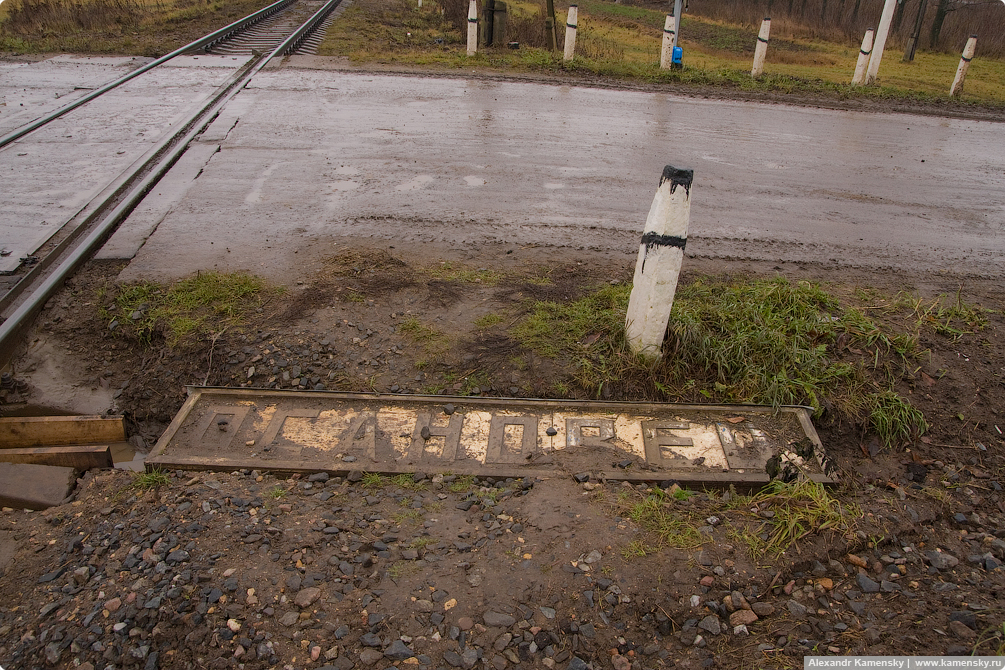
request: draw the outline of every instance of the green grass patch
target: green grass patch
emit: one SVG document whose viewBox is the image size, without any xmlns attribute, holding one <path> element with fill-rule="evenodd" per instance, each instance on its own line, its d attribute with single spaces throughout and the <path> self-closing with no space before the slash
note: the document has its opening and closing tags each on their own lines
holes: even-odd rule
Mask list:
<svg viewBox="0 0 1005 670">
<path fill-rule="evenodd" d="M 452 493 L 461 493 L 469 491 L 474 483 L 474 477 L 470 475 L 465 475 L 463 476 L 459 476 L 453 481 L 449 483 L 448 488 Z"/>
<path fill-rule="evenodd" d="M 764 528 L 760 530 L 744 529 L 735 532 L 734 537 L 747 545 L 752 557 L 756 559 L 762 556 L 777 556 L 791 548 L 808 535 L 829 530 L 838 533 L 849 532 L 856 520 L 864 515 L 855 505 L 843 504 L 834 497 L 820 484 L 808 481 L 787 484 L 779 481 L 773 481 L 761 492 L 749 498 L 743 499 L 744 507 L 755 507 L 759 512 L 774 511 L 772 518 L 764 522 Z"/>
<path fill-rule="evenodd" d="M 681 45 L 684 50 L 684 69 L 663 71 L 658 65 L 665 11 L 596 0 L 580 2 L 576 59 L 566 63 L 561 52 L 543 50 L 543 13 L 531 3 L 517 11 L 511 7 L 511 21 L 519 14 L 514 38 L 521 42 L 520 50 L 481 49 L 474 57 L 467 57 L 462 32 L 439 13 L 439 5 L 428 1 L 422 9 L 407 0 L 390 5 L 364 2 L 349 9 L 331 29 L 319 52 L 343 56 L 359 63 L 372 62 L 431 66 L 450 69 L 488 69 L 506 72 L 544 72 L 580 74 L 656 84 L 718 87 L 742 91 L 818 95 L 835 99 L 862 98 L 946 105 L 959 55 L 920 51 L 911 64 L 892 58 L 885 60 L 876 86 L 851 87 L 859 44 L 772 36 L 764 75 L 756 79 L 749 76 L 757 32 L 755 27 L 732 25 L 690 14 L 682 18 Z M 963 97 L 951 103 L 956 107 L 978 107 L 1005 111 L 1005 60 L 983 57 L 973 60 Z M 559 26 L 565 21 L 564 11 L 558 11 Z"/>
<path fill-rule="evenodd" d="M 165 472 L 157 469 L 135 474 L 131 483 L 132 488 L 143 491 L 154 489 L 161 486 L 170 484 L 170 476 Z"/>
<path fill-rule="evenodd" d="M 485 268 L 474 268 L 469 266 L 443 261 L 438 265 L 426 267 L 422 271 L 430 277 L 439 280 L 460 283 L 478 283 L 492 286 L 498 284 L 502 277 L 501 273 Z"/>
<path fill-rule="evenodd" d="M 149 344 L 155 336 L 162 335 L 170 346 L 236 327 L 240 327 L 249 315 L 278 291 L 267 286 L 263 280 L 255 276 L 239 273 L 224 274 L 212 272 L 202 273 L 169 286 L 148 282 L 120 286 L 112 303 L 103 307 L 103 315 L 122 332 L 143 342 Z"/>
<path fill-rule="evenodd" d="M 428 483 L 425 481 L 415 482 L 412 474 L 403 473 L 390 478 L 390 482 L 394 485 L 402 489 L 408 490 L 419 491 L 426 489 Z"/>
<path fill-rule="evenodd" d="M 619 496 L 616 506 L 620 515 L 629 518 L 651 534 L 657 541 L 657 545 L 650 548 L 648 552 L 635 553 L 641 556 L 656 550 L 661 547 L 669 547 L 677 549 L 692 549 L 703 545 L 703 539 L 698 530 L 698 524 L 692 512 L 681 508 L 677 503 L 681 501 L 672 494 L 657 488 L 647 493 L 633 492 L 624 497 Z M 641 541 L 635 541 L 626 550 L 637 544 L 636 549 L 646 547 Z"/>
<path fill-rule="evenodd" d="M 812 406 L 819 416 L 827 406 L 870 426 L 885 444 L 896 444 L 927 430 L 923 415 L 893 389 L 899 369 L 906 374 L 905 361 L 921 356 L 917 332 L 900 331 L 869 318 L 859 309 L 845 308 L 817 284 L 782 279 L 738 281 L 703 278 L 678 287 L 662 359 L 654 364 L 631 353 L 624 340 L 624 322 L 631 286 L 608 286 L 570 303 L 535 302 L 511 332 L 524 346 L 543 356 L 562 361 L 573 369 L 572 381 L 587 395 L 598 396 L 606 384 L 628 396 L 665 401 L 750 402 L 775 406 L 793 404 Z M 836 354 L 839 347 L 861 347 L 861 356 L 843 360 Z M 899 368 L 890 362 L 890 356 L 900 362 Z"/>
<path fill-rule="evenodd" d="M 442 338 L 443 334 L 439 331 L 423 324 L 416 317 L 410 317 L 399 324 L 397 330 L 414 341 L 422 343 L 429 342 Z"/>
<path fill-rule="evenodd" d="M 496 313 L 489 313 L 477 318 L 474 322 L 475 327 L 482 330 L 490 328 L 503 322 L 504 318 L 500 315 Z"/>
</svg>

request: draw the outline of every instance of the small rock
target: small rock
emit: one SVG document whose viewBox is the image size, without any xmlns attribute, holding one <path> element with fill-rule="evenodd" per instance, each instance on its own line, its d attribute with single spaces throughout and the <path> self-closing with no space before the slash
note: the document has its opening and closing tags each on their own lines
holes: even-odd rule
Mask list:
<svg viewBox="0 0 1005 670">
<path fill-rule="evenodd" d="M 509 627 L 515 623 L 515 618 L 509 615 L 490 611 L 488 611 L 483 614 L 483 619 L 487 626 L 496 627 Z"/>
<path fill-rule="evenodd" d="M 794 600 L 789 600 L 786 604 L 790 613 L 794 618 L 801 619 L 805 618 L 807 614 L 807 608 L 800 603 Z"/>
<path fill-rule="evenodd" d="M 295 604 L 302 608 L 308 607 L 316 601 L 321 596 L 321 590 L 317 586 L 303 589 L 297 593 L 294 599 Z"/>
<path fill-rule="evenodd" d="M 393 660 L 402 661 L 415 655 L 413 651 L 405 645 L 405 643 L 399 639 L 393 641 L 384 651 L 384 656 Z"/>
<path fill-rule="evenodd" d="M 732 613 L 729 618 L 730 625 L 735 627 L 743 625 L 744 626 L 749 625 L 757 621 L 759 617 L 751 610 L 741 609 Z"/>
<path fill-rule="evenodd" d="M 867 568 L 868 564 L 867 561 L 861 558 L 856 555 L 849 553 L 847 556 L 848 562 L 858 567 L 863 568 Z"/>
<path fill-rule="evenodd" d="M 959 559 L 949 553 L 936 551 L 927 551 L 923 554 L 932 566 L 939 570 L 952 569 L 958 565 Z"/>
<path fill-rule="evenodd" d="M 631 670 L 631 661 L 626 657 L 619 654 L 614 654 L 611 658 L 612 664 L 615 670 Z"/>
<path fill-rule="evenodd" d="M 774 605 L 764 602 L 756 602 L 751 605 L 752 611 L 759 617 L 765 617 L 773 615 L 775 611 Z"/>
<path fill-rule="evenodd" d="M 574 480 L 578 483 L 583 483 L 589 481 L 590 477 L 590 472 L 581 472 L 574 475 Z"/>
<path fill-rule="evenodd" d="M 704 630 L 713 635 L 718 635 L 721 631 L 721 625 L 718 618 L 714 615 L 709 615 L 702 619 L 698 624 L 698 628 Z"/>
<path fill-rule="evenodd" d="M 960 639 L 969 640 L 976 638 L 976 632 L 962 622 L 957 620 L 949 621 L 949 631 L 955 636 Z"/>
<path fill-rule="evenodd" d="M 359 661 L 363 664 L 368 666 L 376 663 L 384 658 L 383 653 L 376 649 L 372 648 L 364 648 L 359 655 Z"/>
<path fill-rule="evenodd" d="M 860 590 L 865 593 L 878 593 L 881 589 L 881 585 L 877 582 L 873 580 L 863 573 L 859 573 L 856 578 L 856 582 Z"/>
</svg>

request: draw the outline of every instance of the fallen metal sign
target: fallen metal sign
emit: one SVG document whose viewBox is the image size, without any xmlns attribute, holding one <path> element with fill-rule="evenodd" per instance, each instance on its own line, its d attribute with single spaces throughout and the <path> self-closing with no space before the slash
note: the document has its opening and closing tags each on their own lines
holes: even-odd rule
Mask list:
<svg viewBox="0 0 1005 670">
<path fill-rule="evenodd" d="M 815 481 L 833 484 L 822 445 L 806 408 L 749 406 L 600 402 L 403 395 L 377 395 L 314 391 L 300 392 L 191 387 L 189 397 L 148 458 L 147 468 L 235 470 L 245 468 L 281 472 L 327 472 L 340 475 L 355 470 L 383 473 L 445 472 L 500 477 L 552 476 L 559 472 L 589 472 L 595 478 L 654 481 L 672 479 L 691 486 L 757 486 L 770 480 L 765 468 L 770 459 L 796 460 L 803 473 Z"/>
</svg>

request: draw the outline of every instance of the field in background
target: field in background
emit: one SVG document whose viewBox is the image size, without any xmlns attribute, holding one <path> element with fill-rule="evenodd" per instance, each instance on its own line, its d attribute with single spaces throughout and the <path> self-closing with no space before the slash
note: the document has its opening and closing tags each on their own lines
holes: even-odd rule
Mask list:
<svg viewBox="0 0 1005 670">
<path fill-rule="evenodd" d="M 35 53 L 56 52 L 160 56 L 247 15 L 268 4 L 265 0 L 5 0 L 0 6 L 0 52 Z"/>
<path fill-rule="evenodd" d="M 857 21 L 875 23 L 881 0 L 789 0 L 767 3 L 783 18 L 774 19 L 765 75 L 754 81 L 749 74 L 758 25 L 747 20 L 758 4 L 697 2 L 693 10 L 732 18 L 732 23 L 690 13 L 684 15 L 680 35 L 685 67 L 680 71 L 661 71 L 658 62 L 665 7 L 650 8 L 601 0 L 581 0 L 576 60 L 566 64 L 558 53 L 544 50 L 544 0 L 509 0 L 509 39 L 520 43 L 520 49 L 491 49 L 468 59 L 465 53 L 466 0 L 427 0 L 420 10 L 415 0 L 357 0 L 330 29 L 319 53 L 347 57 L 353 61 L 460 68 L 481 67 L 506 71 L 568 73 L 640 82 L 722 87 L 735 90 L 914 101 L 927 105 L 949 103 L 948 93 L 959 59 L 958 53 L 945 51 L 955 31 L 978 15 L 961 7 L 947 16 L 938 50 L 919 50 L 913 63 L 902 63 L 901 35 L 913 20 L 909 1 L 884 57 L 877 86 L 852 89 L 849 85 L 858 53 Z M 0 7 L 0 51 L 28 53 L 65 52 L 156 56 L 167 52 L 268 4 L 265 0 L 5 0 Z M 997 49 L 981 41 L 961 101 L 964 106 L 1005 109 L 1005 59 L 988 56 Z M 1005 5 L 980 10 L 1002 25 L 990 32 L 1005 34 Z M 558 9 L 558 24 L 564 25 L 565 9 Z M 957 0 L 932 0 L 932 6 Z"/>
<path fill-rule="evenodd" d="M 913 63 L 902 63 L 902 52 L 890 47 L 884 57 L 877 86 L 853 89 L 849 86 L 858 54 L 858 44 L 784 37 L 777 30 L 769 47 L 765 76 L 754 81 L 749 74 L 758 27 L 735 25 L 687 14 L 682 20 L 680 44 L 684 50 L 684 70 L 664 71 L 658 66 L 664 11 L 598 0 L 582 0 L 579 4 L 579 29 L 575 61 L 563 63 L 561 52 L 544 51 L 543 4 L 529 0 L 511 0 L 508 4 L 511 25 L 509 39 L 521 42 L 519 50 L 489 49 L 471 58 L 466 57 L 459 23 L 467 20 L 459 10 L 463 0 L 441 0 L 442 5 L 428 0 L 420 10 L 412 0 L 358 0 L 330 30 L 318 53 L 348 57 L 355 62 L 431 65 L 457 68 L 488 67 L 511 71 L 560 71 L 642 81 L 725 87 L 742 90 L 818 94 L 844 98 L 855 96 L 914 100 L 929 103 L 945 102 L 959 61 L 959 55 L 919 50 Z M 962 101 L 983 106 L 1005 106 L 1005 60 L 985 57 L 973 59 Z M 558 10 L 558 23 L 564 25 L 565 10 Z"/>
</svg>

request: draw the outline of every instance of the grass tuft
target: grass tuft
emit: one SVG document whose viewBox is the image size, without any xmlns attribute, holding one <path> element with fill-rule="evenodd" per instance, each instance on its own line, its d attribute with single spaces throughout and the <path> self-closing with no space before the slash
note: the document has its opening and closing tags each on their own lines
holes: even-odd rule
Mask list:
<svg viewBox="0 0 1005 670">
<path fill-rule="evenodd" d="M 649 554 L 664 546 L 679 549 L 691 549 L 701 546 L 704 540 L 698 530 L 698 524 L 692 513 L 676 504 L 682 500 L 673 493 L 669 493 L 661 489 L 653 489 L 645 494 L 633 491 L 626 491 L 623 497 L 620 491 L 615 505 L 620 515 L 627 517 L 652 534 L 657 541 L 657 545 L 649 548 Z M 639 547 L 645 546 L 639 541 Z"/>
<path fill-rule="evenodd" d="M 765 529 L 759 534 L 749 531 L 741 531 L 737 537 L 744 539 L 754 560 L 765 555 L 777 556 L 791 548 L 808 535 L 828 530 L 840 533 L 848 532 L 856 519 L 862 517 L 862 512 L 856 506 L 843 504 L 829 494 L 822 484 L 808 481 L 789 483 L 773 481 L 761 492 L 746 501 L 760 512 L 769 510 L 775 513 L 765 524 Z"/>
<path fill-rule="evenodd" d="M 165 472 L 157 469 L 135 474 L 131 486 L 135 489 L 145 491 L 157 488 L 161 486 L 170 484 L 170 476 Z"/>
<path fill-rule="evenodd" d="M 260 277 L 239 273 L 226 274 L 212 272 L 198 274 L 167 287 L 151 282 L 145 282 L 120 286 L 112 304 L 104 308 L 104 315 L 110 322 L 115 322 L 120 330 L 148 345 L 157 336 L 163 336 L 170 347 L 206 335 L 211 331 L 219 332 L 230 327 L 239 326 L 249 314 L 262 305 L 265 299 L 277 291 L 268 287 Z"/>
<path fill-rule="evenodd" d="M 573 381 L 584 393 L 599 397 L 605 386 L 617 387 L 626 395 L 661 401 L 711 402 L 749 402 L 772 405 L 808 405 L 819 416 L 829 407 L 872 428 L 884 443 L 891 446 L 922 434 L 928 428 L 922 414 L 894 390 L 888 366 L 876 379 L 868 373 L 866 358 L 876 367 L 891 354 L 903 363 L 921 356 L 917 332 L 901 332 L 871 320 L 860 309 L 843 310 L 838 301 L 816 284 L 779 278 L 768 280 L 729 280 L 704 278 L 679 286 L 673 306 L 662 360 L 654 364 L 631 353 L 625 341 L 624 322 L 631 286 L 606 286 L 572 303 L 540 302 L 530 304 L 528 314 L 512 328 L 514 337 L 535 353 L 567 363 L 574 369 Z M 861 360 L 841 360 L 844 349 L 862 347 Z"/>
</svg>

